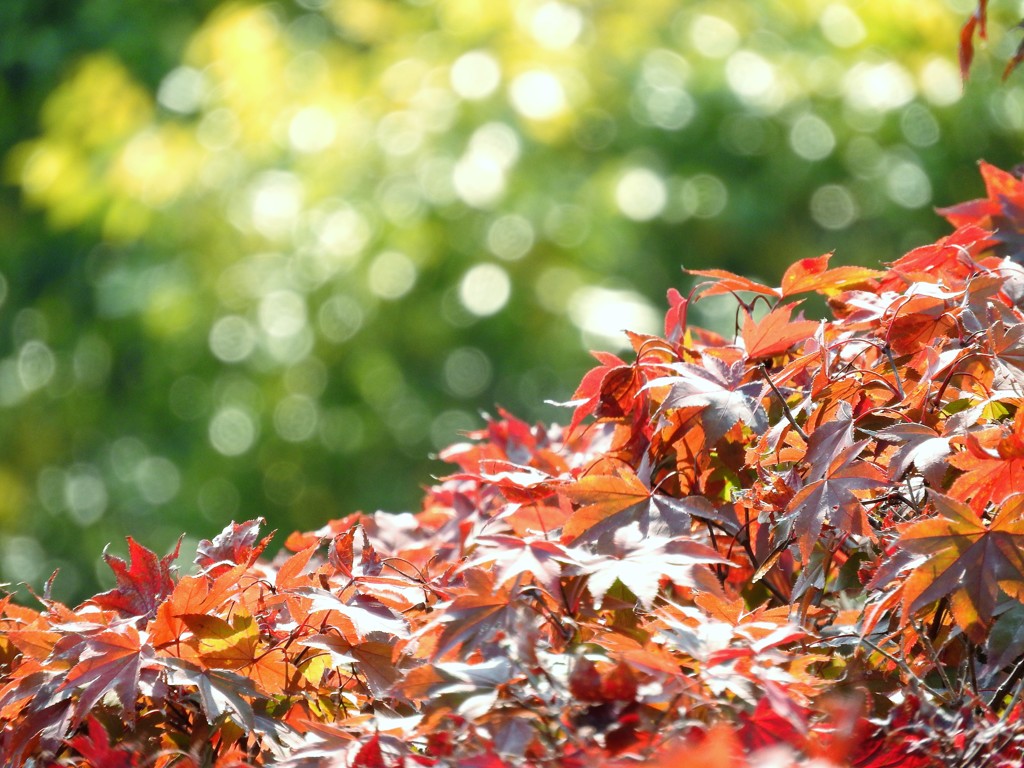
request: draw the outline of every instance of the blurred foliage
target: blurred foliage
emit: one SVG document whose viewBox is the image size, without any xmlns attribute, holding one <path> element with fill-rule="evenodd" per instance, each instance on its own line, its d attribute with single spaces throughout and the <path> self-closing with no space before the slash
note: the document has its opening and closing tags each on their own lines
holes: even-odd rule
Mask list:
<svg viewBox="0 0 1024 768">
<path fill-rule="evenodd" d="M 998 72 L 1015 47 L 1013 8 L 992 8 L 990 49 L 981 51 L 964 94 L 955 61 L 958 28 L 974 6 L 969 0 L 771 0 L 608 3 L 564 0 L 305 0 L 277 3 L 5 0 L 0 6 L 0 128 L 8 186 L 0 199 L 0 412 L 0 578 L 37 586 L 58 566 L 54 595 L 68 600 L 96 589 L 98 551 L 127 531 L 159 549 L 185 528 L 196 538 L 214 534 L 229 520 L 265 515 L 273 527 L 307 529 L 354 509 L 414 508 L 420 486 L 447 468 L 426 458 L 499 404 L 526 418 L 564 419 L 546 400 L 567 400 L 588 362 L 586 349 L 621 347 L 621 329 L 653 330 L 666 287 L 690 288 L 678 269 L 715 266 L 772 280 L 794 259 L 836 249 L 835 263 L 877 264 L 947 231 L 930 209 L 980 194 L 975 159 L 1016 165 L 1024 119 L 1024 80 L 998 83 Z M 693 321 L 728 331 L 734 320 L 700 304 Z"/>
</svg>

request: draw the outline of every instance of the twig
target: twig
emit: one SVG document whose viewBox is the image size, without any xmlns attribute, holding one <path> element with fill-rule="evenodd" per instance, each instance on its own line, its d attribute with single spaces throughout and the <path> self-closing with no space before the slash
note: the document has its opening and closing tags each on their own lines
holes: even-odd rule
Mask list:
<svg viewBox="0 0 1024 768">
<path fill-rule="evenodd" d="M 1024 678 L 1024 657 L 1016 663 L 1016 665 L 1009 675 L 999 687 L 989 701 L 988 705 L 990 709 L 995 709 L 996 705 L 1006 697 L 1014 686 Z M 1019 690 L 1015 699 L 1020 695 Z"/>
<path fill-rule="evenodd" d="M 953 686 L 928 634 L 925 630 L 923 622 L 914 622 L 913 625 L 918 634 L 923 646 L 928 654 L 935 670 L 937 671 L 951 696 L 953 692 Z"/>
<path fill-rule="evenodd" d="M 921 689 L 929 692 L 937 698 L 941 698 L 936 691 L 917 675 L 905 661 L 899 659 L 872 642 L 865 637 L 860 637 L 860 642 L 889 660 L 902 670 L 904 674 L 915 682 Z"/>
<path fill-rule="evenodd" d="M 774 393 L 780 401 L 784 414 L 791 425 L 798 434 L 806 441 L 810 438 L 802 429 L 796 421 L 784 397 L 771 378 L 769 373 L 764 363 L 760 363 L 759 367 L 763 375 L 769 384 Z"/>
</svg>

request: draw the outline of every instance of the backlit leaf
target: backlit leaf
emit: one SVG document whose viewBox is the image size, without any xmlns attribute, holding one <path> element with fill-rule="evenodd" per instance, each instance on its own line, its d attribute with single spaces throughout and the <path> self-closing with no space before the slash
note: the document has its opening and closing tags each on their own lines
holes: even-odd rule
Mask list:
<svg viewBox="0 0 1024 768">
<path fill-rule="evenodd" d="M 793 532 L 805 561 L 809 558 L 824 524 L 828 523 L 838 531 L 869 537 L 874 535 L 860 499 L 855 492 L 876 488 L 883 484 L 886 478 L 880 468 L 869 462 L 857 459 L 865 443 L 856 443 L 841 452 L 832 460 L 823 476 L 806 484 L 791 500 L 787 511 L 793 515 Z"/>
<path fill-rule="evenodd" d="M 201 706 L 208 722 L 212 724 L 225 715 L 232 715 L 238 723 L 251 732 L 255 727 L 255 714 L 249 701 L 257 692 L 250 679 L 240 674 L 229 671 L 212 669 L 204 670 L 180 659 L 164 658 L 160 662 L 170 670 L 168 682 L 173 685 L 186 685 L 195 687 L 200 697 Z"/>
<path fill-rule="evenodd" d="M 188 614 L 181 616 L 182 621 L 186 624 L 193 634 L 192 643 L 203 662 L 212 667 L 226 669 L 237 669 L 253 662 L 257 656 L 259 644 L 259 630 L 253 617 L 239 609 L 227 620 L 214 615 Z"/>
<path fill-rule="evenodd" d="M 881 271 L 855 266 L 844 266 L 828 269 L 828 264 L 831 254 L 825 254 L 819 257 L 801 259 L 788 267 L 781 280 L 781 294 L 783 298 L 802 293 L 814 291 L 830 295 L 835 294 L 848 287 L 864 283 L 884 275 Z"/>
<path fill-rule="evenodd" d="M 337 635 L 315 635 L 302 641 L 301 645 L 327 653 L 333 666 L 338 667 L 350 665 L 365 681 L 370 691 L 374 696 L 383 697 L 403 675 L 395 663 L 396 649 L 394 645 L 380 641 L 367 641 L 352 643 Z"/>
<path fill-rule="evenodd" d="M 709 506 L 707 501 L 698 497 L 678 499 L 652 492 L 628 465 L 616 465 L 612 474 L 598 474 L 586 475 L 564 489 L 565 495 L 580 506 L 563 525 L 562 537 L 563 543 L 573 543 L 582 539 L 593 540 L 606 536 L 632 523 L 636 523 L 642 533 L 653 535 L 677 535 L 689 532 L 692 507 L 702 510 Z"/>
<path fill-rule="evenodd" d="M 618 551 L 588 555 L 579 549 L 571 551 L 578 564 L 572 570 L 588 576 L 588 589 L 599 607 L 616 580 L 620 582 L 634 594 L 646 610 L 650 609 L 660 589 L 663 580 L 700 591 L 720 595 L 721 587 L 715 574 L 709 569 L 709 565 L 733 565 L 728 560 L 709 547 L 694 541 L 642 537 L 633 529 L 618 536 Z"/>
<path fill-rule="evenodd" d="M 926 560 L 916 568 L 907 580 L 903 596 L 905 610 L 912 614 L 943 597 L 949 596 L 952 613 L 958 625 L 977 643 L 982 642 L 991 623 L 1000 595 L 1004 594 L 1024 602 L 1024 496 L 1017 494 L 1004 503 L 991 523 L 987 524 L 971 507 L 951 497 L 933 492 L 931 498 L 937 512 L 935 517 L 905 525 L 900 530 L 899 547 L 911 553 L 926 556 Z"/>
<path fill-rule="evenodd" d="M 541 539 L 525 540 L 519 537 L 494 534 L 479 537 L 477 553 L 468 565 L 473 566 L 492 562 L 497 566 L 496 583 L 500 585 L 517 578 L 522 574 L 528 574 L 551 595 L 558 595 L 562 567 L 561 562 L 568 558 L 564 549 L 557 543 Z"/>
<path fill-rule="evenodd" d="M 982 513 L 990 503 L 997 504 L 1024 488 L 1024 409 L 1020 409 L 1014 422 L 1012 430 L 982 443 L 982 438 L 970 433 L 965 440 L 965 450 L 950 457 L 948 463 L 964 472 L 954 482 L 949 491 L 950 496 L 968 502 L 976 513 Z"/>
<path fill-rule="evenodd" d="M 266 522 L 262 517 L 239 524 L 233 521 L 219 534 L 212 540 L 203 540 L 198 543 L 195 562 L 211 575 L 215 576 L 237 564 L 250 565 L 256 560 L 269 543 L 273 536 L 273 532 L 260 540 L 259 529 Z"/>
<path fill-rule="evenodd" d="M 744 311 L 744 319 L 741 330 L 741 335 L 748 357 L 752 359 L 771 357 L 785 353 L 795 345 L 812 337 L 819 326 L 819 322 L 807 320 L 790 320 L 796 303 L 778 305 L 766 315 L 755 321 L 749 312 Z"/>
<path fill-rule="evenodd" d="M 779 291 L 749 279 L 721 269 L 709 269 L 705 270 L 686 270 L 688 274 L 711 278 L 716 281 L 708 287 L 702 289 L 700 295 L 706 297 L 740 291 L 747 291 L 768 296 L 779 296 Z"/>
<path fill-rule="evenodd" d="M 702 367 L 684 362 L 672 367 L 676 375 L 653 380 L 648 386 L 669 385 L 670 389 L 661 406 L 662 410 L 689 408 L 699 408 L 701 426 L 704 430 L 708 447 L 712 446 L 736 424 L 742 422 L 756 434 L 762 433 L 768 427 L 768 420 L 760 400 L 767 386 L 762 382 L 743 384 L 744 363 L 738 360 L 731 368 L 710 355 L 704 355 Z"/>
<path fill-rule="evenodd" d="M 109 692 L 114 694 L 121 705 L 125 722 L 134 723 L 136 702 L 141 669 L 144 663 L 153 658 L 152 650 L 144 644 L 139 632 L 132 625 L 122 625 L 116 628 L 95 635 L 88 638 L 76 664 L 67 673 L 61 688 L 78 690 L 78 700 L 75 710 L 77 720 L 83 719 L 97 701 Z"/>
<path fill-rule="evenodd" d="M 503 587 L 496 590 L 493 575 L 480 567 L 465 571 L 465 577 L 469 586 L 469 593 L 457 597 L 434 622 L 441 629 L 433 656 L 437 658 L 445 655 L 448 651 L 465 644 L 480 645 L 491 639 L 498 632 L 515 626 L 520 607 L 509 590 Z"/>
<path fill-rule="evenodd" d="M 104 608 L 120 611 L 129 616 L 148 618 L 155 616 L 158 605 L 170 594 L 174 587 L 171 563 L 177 558 L 181 543 L 180 537 L 173 552 L 161 558 L 129 536 L 127 540 L 129 547 L 129 557 L 127 562 L 104 551 L 103 558 L 114 573 L 117 586 L 113 589 L 95 596 L 90 600 Z"/>
<path fill-rule="evenodd" d="M 328 590 L 312 587 L 300 587 L 288 592 L 311 600 L 310 611 L 334 611 L 345 617 L 351 624 L 358 639 L 365 638 L 368 634 L 379 632 L 402 638 L 409 638 L 409 627 L 407 622 L 393 611 L 375 599 L 360 595 L 345 601 Z"/>
</svg>

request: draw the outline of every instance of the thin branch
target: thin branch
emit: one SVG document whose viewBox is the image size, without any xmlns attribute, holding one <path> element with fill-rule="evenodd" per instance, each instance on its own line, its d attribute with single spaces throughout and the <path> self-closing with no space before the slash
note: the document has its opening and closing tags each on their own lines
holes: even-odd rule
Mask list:
<svg viewBox="0 0 1024 768">
<path fill-rule="evenodd" d="M 1024 677 L 1024 657 L 1018 661 L 1018 662 L 1007 678 L 1003 682 L 989 700 L 988 705 L 990 709 L 995 709 L 996 707 Z M 1018 690 L 1014 697 L 1015 701 L 1020 695 L 1020 690 Z"/>
<path fill-rule="evenodd" d="M 906 676 L 914 681 L 922 690 L 927 691 L 937 698 L 941 698 L 936 691 L 917 675 L 908 664 L 872 642 L 865 637 L 861 637 L 860 642 L 872 650 L 882 655 L 901 669 Z"/>
<path fill-rule="evenodd" d="M 914 622 L 913 625 L 918 634 L 924 648 L 929 656 L 934 668 L 942 679 L 947 691 L 951 694 L 953 693 L 953 684 L 940 660 L 935 648 L 922 622 Z"/>
<path fill-rule="evenodd" d="M 771 378 L 769 373 L 764 363 L 760 363 L 759 367 L 763 375 L 781 404 L 784 414 L 791 425 L 798 434 L 806 441 L 809 439 L 807 434 L 803 430 L 796 421 L 784 397 Z"/>
</svg>

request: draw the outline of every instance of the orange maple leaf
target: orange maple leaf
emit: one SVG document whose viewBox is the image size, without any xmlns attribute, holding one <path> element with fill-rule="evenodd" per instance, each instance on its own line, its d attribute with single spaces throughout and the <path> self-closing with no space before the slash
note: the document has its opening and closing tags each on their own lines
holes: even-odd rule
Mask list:
<svg viewBox="0 0 1024 768">
<path fill-rule="evenodd" d="M 977 514 L 981 514 L 989 503 L 998 504 L 1024 487 L 1024 408 L 1017 412 L 1012 431 L 1007 434 L 982 435 L 968 434 L 965 440 L 965 450 L 950 457 L 949 464 L 965 472 L 954 481 L 948 492 L 950 496 L 967 502 Z"/>
<path fill-rule="evenodd" d="M 799 342 L 807 339 L 815 333 L 819 325 L 818 321 L 802 320 L 791 321 L 791 316 L 797 302 L 777 306 L 760 320 L 755 321 L 749 312 L 744 311 L 744 319 L 741 334 L 749 359 L 772 357 L 783 353 Z"/>
<path fill-rule="evenodd" d="M 607 536 L 635 522 L 644 535 L 681 535 L 689 532 L 692 512 L 702 516 L 709 514 L 707 501 L 700 497 L 676 498 L 656 493 L 644 483 L 630 465 L 617 463 L 609 470 L 584 476 L 564 489 L 564 494 L 579 506 L 566 521 L 562 530 L 562 542 L 568 545 L 585 538 L 592 540 Z"/>
<path fill-rule="evenodd" d="M 719 269 L 710 269 L 708 270 L 686 270 L 688 274 L 712 278 L 718 281 L 699 292 L 701 297 L 706 297 L 743 291 L 747 291 L 768 296 L 780 296 L 779 291 L 728 271 Z"/>
<path fill-rule="evenodd" d="M 211 613 L 215 608 L 222 604 L 229 594 L 237 588 L 239 581 L 248 568 L 244 563 L 225 570 L 215 579 L 204 576 L 196 576 L 186 575 L 177 583 L 169 596 L 158 606 L 155 618 L 149 623 L 150 641 L 154 647 L 161 648 L 173 645 L 177 655 L 182 649 L 180 642 L 182 636 L 188 628 L 182 617 L 188 614 L 202 615 Z"/>
<path fill-rule="evenodd" d="M 259 688 L 268 695 L 275 695 L 287 689 L 290 679 L 288 667 L 283 652 L 265 645 L 260 639 L 259 629 L 255 618 L 242 610 L 236 610 L 229 620 L 211 615 L 186 614 L 181 617 L 193 634 L 192 642 L 200 660 L 207 668 L 237 671 L 254 681 Z"/>
<path fill-rule="evenodd" d="M 958 228 L 973 224 L 988 229 L 1000 229 L 999 225 L 1008 223 L 1004 220 L 1009 212 L 1017 212 L 1024 206 L 1024 182 L 1012 174 L 981 160 L 978 165 L 985 184 L 987 197 L 973 200 L 947 207 L 938 209 L 937 212 Z"/>
<path fill-rule="evenodd" d="M 129 624 L 120 624 L 109 630 L 101 632 L 87 639 L 78 661 L 68 672 L 61 685 L 61 689 L 76 689 L 80 692 L 74 711 L 74 719 L 76 723 L 81 721 L 98 701 L 108 693 L 113 693 L 121 704 L 125 723 L 134 724 L 136 702 L 141 670 L 153 657 L 152 650 L 144 643 L 139 631 Z"/>
<path fill-rule="evenodd" d="M 903 586 L 902 599 L 905 617 L 948 595 L 954 620 L 975 644 L 983 642 L 997 606 L 1000 592 L 1024 602 L 1024 495 L 1017 494 L 1002 507 L 989 525 L 967 505 L 944 495 L 933 493 L 931 497 L 939 516 L 902 526 L 898 545 L 907 552 L 928 556 L 924 563 L 916 567 Z"/>
<path fill-rule="evenodd" d="M 790 266 L 782 276 L 780 293 L 783 298 L 797 294 L 814 291 L 829 295 L 835 294 L 849 286 L 867 282 L 885 275 L 881 271 L 855 266 L 844 266 L 828 269 L 828 262 L 831 255 L 827 253 L 818 257 L 801 259 Z"/>
</svg>

